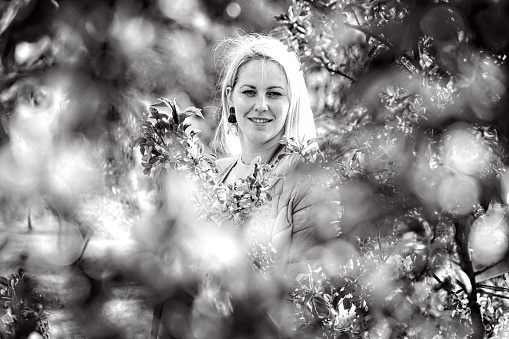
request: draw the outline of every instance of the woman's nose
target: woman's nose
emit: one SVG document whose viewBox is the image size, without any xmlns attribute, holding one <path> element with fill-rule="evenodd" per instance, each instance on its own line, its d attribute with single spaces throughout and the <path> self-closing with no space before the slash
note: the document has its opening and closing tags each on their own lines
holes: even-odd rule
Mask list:
<svg viewBox="0 0 509 339">
<path fill-rule="evenodd" d="M 255 111 L 260 111 L 258 112 L 267 111 L 268 109 L 268 107 L 266 98 L 263 96 L 259 96 L 255 104 Z"/>
</svg>

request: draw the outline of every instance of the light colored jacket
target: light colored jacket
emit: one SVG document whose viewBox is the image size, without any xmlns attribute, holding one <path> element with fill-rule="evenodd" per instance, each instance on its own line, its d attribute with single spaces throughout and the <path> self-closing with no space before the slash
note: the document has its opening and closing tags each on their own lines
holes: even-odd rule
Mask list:
<svg viewBox="0 0 509 339">
<path fill-rule="evenodd" d="M 270 241 L 276 250 L 276 264 L 280 273 L 292 280 L 301 272 L 308 272 L 308 266 L 321 257 L 322 245 L 327 241 L 337 236 L 337 229 L 340 216 L 339 195 L 337 191 L 324 188 L 313 182 L 312 175 L 318 175 L 314 170 L 316 168 L 298 159 L 287 172 L 284 177 L 276 179 L 270 186 L 269 193 L 272 197 L 271 204 L 271 216 L 270 220 L 274 220 L 272 228 Z M 219 168 L 218 178 L 222 183 L 238 161 L 240 156 L 226 158 L 215 161 Z M 286 155 L 298 157 L 298 155 Z"/>
</svg>

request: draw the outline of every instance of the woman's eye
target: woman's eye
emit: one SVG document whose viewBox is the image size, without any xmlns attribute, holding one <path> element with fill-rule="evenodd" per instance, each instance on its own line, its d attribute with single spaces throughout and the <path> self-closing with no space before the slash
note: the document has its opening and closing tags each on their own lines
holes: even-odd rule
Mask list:
<svg viewBox="0 0 509 339">
<path fill-rule="evenodd" d="M 282 96 L 282 94 L 278 92 L 270 92 L 267 94 L 269 98 L 277 98 Z"/>
<path fill-rule="evenodd" d="M 248 96 L 252 96 L 256 95 L 256 92 L 252 90 L 246 90 L 241 93 L 243 93 Z"/>
</svg>

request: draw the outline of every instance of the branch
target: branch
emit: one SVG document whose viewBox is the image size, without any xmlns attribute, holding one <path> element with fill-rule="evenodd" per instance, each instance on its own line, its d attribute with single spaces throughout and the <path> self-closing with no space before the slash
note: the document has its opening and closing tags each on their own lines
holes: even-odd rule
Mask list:
<svg viewBox="0 0 509 339">
<path fill-rule="evenodd" d="M 326 65 L 327 70 L 332 73 L 336 73 L 348 79 L 353 83 L 357 82 L 356 81 L 356 80 L 342 72 L 341 71 L 332 69 Z"/>
<path fill-rule="evenodd" d="M 480 291 L 479 289 L 479 293 L 481 293 L 491 296 L 509 300 L 509 296 L 502 295 L 486 291 L 481 289 Z"/>
<path fill-rule="evenodd" d="M 509 293 L 509 289 L 507 288 L 496 286 L 486 285 L 482 284 L 478 284 L 478 287 L 481 288 L 486 289 L 490 289 L 501 292 Z"/>
<path fill-rule="evenodd" d="M 343 22 L 344 25 L 351 28 L 356 29 L 360 31 L 366 35 L 373 38 L 377 40 L 389 48 L 393 48 L 394 46 L 393 44 L 388 41 L 388 40 L 373 33 L 359 25 L 354 25 Z"/>
<path fill-rule="evenodd" d="M 502 259 L 498 261 L 487 266 L 480 270 L 475 272 L 476 277 L 477 276 L 483 273 L 492 268 L 501 263 L 504 259 Z"/>
<path fill-rule="evenodd" d="M 458 255 L 460 260 L 460 267 L 465 272 L 469 279 L 471 284 L 471 291 L 467 293 L 468 299 L 468 304 L 471 311 L 471 318 L 473 330 L 472 339 L 483 339 L 485 330 L 482 320 L 482 316 L 479 304 L 477 300 L 477 288 L 475 280 L 475 274 L 472 261 L 470 256 L 469 249 L 468 240 L 471 227 L 472 216 L 465 216 L 463 217 L 455 218 L 453 221 L 455 229 L 455 239 L 457 246 Z"/>
<path fill-rule="evenodd" d="M 153 339 L 157 339 L 159 335 L 160 325 L 162 315 L 163 307 L 163 303 L 156 305 L 153 315 L 151 333 L 150 338 Z"/>
</svg>

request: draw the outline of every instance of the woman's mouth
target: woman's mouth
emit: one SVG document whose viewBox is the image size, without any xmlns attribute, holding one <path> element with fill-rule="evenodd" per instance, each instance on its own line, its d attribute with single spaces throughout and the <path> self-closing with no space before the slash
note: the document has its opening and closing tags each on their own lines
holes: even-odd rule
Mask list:
<svg viewBox="0 0 509 339">
<path fill-rule="evenodd" d="M 260 118 L 248 118 L 248 119 L 256 124 L 265 124 L 273 120 L 270 119 Z"/>
</svg>

